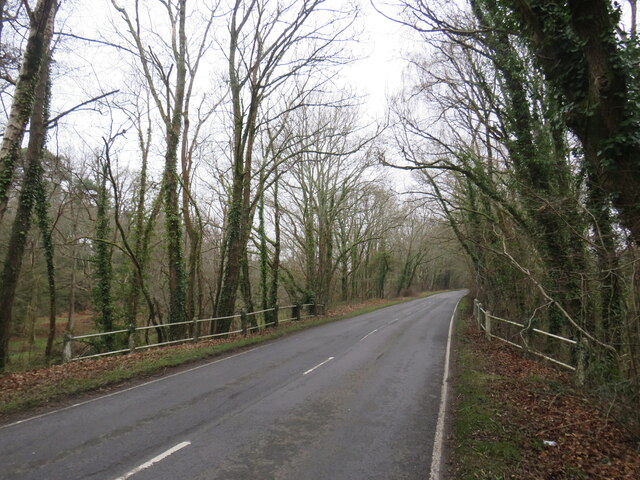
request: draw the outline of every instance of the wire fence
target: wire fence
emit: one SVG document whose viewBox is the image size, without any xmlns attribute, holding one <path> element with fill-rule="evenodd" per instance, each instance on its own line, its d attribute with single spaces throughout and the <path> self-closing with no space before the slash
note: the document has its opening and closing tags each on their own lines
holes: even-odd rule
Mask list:
<svg viewBox="0 0 640 480">
<path fill-rule="evenodd" d="M 474 298 L 473 314 L 479 328 L 483 331 L 489 340 L 496 339 L 518 348 L 527 354 L 534 355 L 576 373 L 580 378 L 584 369 L 584 347 L 576 340 L 555 334 L 524 324 L 492 315 L 489 310 L 485 309 L 478 300 Z"/>
<path fill-rule="evenodd" d="M 324 306 L 317 304 L 300 304 L 281 307 L 277 306 L 272 308 L 249 313 L 244 311 L 238 314 L 222 317 L 199 319 L 195 318 L 189 321 L 155 324 L 140 326 L 131 325 L 127 328 L 111 331 L 79 335 L 65 334 L 63 352 L 63 360 L 66 362 L 132 352 L 158 347 L 198 341 L 219 337 L 246 336 L 250 333 L 270 327 L 276 327 L 283 323 L 302 320 L 307 318 L 324 314 Z"/>
</svg>

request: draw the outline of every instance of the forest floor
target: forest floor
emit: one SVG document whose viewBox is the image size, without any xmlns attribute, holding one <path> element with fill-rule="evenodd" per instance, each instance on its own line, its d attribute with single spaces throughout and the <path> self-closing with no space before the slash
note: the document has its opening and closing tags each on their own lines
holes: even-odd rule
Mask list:
<svg viewBox="0 0 640 480">
<path fill-rule="evenodd" d="M 27 369 L 21 357 L 13 366 L 19 371 L 12 371 L 0 377 L 0 424 L 14 421 L 23 415 L 32 415 L 34 408 L 46 410 L 81 400 L 78 395 L 99 395 L 116 388 L 121 388 L 124 384 L 146 381 L 149 377 L 165 375 L 172 369 L 184 368 L 198 362 L 204 362 L 213 357 L 245 348 L 289 334 L 299 330 L 357 315 L 398 303 L 434 294 L 439 292 L 428 292 L 415 297 L 407 297 L 392 299 L 375 299 L 356 304 L 336 305 L 327 316 L 308 318 L 298 322 L 288 322 L 275 329 L 268 329 L 246 336 L 213 339 L 144 351 L 126 355 L 119 355 Z M 91 315 L 84 315 L 77 324 L 83 333 L 91 329 Z M 46 341 L 46 329 L 41 325 L 36 331 L 41 334 L 35 339 L 44 345 Z"/>
<path fill-rule="evenodd" d="M 516 348 L 494 340 L 490 342 L 479 331 L 468 315 L 460 315 L 456 328 L 454 366 L 452 419 L 448 445 L 448 478 L 457 480 L 466 479 L 640 479 L 640 460 L 638 438 L 633 439 L 629 433 L 615 422 L 582 391 L 573 387 L 571 376 L 536 360 L 525 359 Z"/>
</svg>

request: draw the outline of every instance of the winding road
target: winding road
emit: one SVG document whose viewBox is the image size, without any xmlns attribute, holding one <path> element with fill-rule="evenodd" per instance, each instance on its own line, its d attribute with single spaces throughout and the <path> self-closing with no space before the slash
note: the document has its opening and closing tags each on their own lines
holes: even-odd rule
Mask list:
<svg viewBox="0 0 640 480">
<path fill-rule="evenodd" d="M 0 427 L 0 478 L 9 480 L 132 479 L 136 480 L 221 479 L 361 480 L 384 479 L 429 479 L 450 320 L 455 306 L 466 291 L 439 294 L 307 330 L 146 383 L 24 421 Z"/>
</svg>

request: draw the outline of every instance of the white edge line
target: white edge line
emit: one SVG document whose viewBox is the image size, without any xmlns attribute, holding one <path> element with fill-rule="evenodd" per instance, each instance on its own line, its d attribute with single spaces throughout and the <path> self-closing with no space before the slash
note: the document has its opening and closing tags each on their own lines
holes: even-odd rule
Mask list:
<svg viewBox="0 0 640 480">
<path fill-rule="evenodd" d="M 124 393 L 168 379 L 177 376 L 191 372 L 202 368 L 234 358 L 268 346 L 270 344 L 264 344 L 245 351 L 241 352 L 222 358 L 182 371 L 159 378 L 137 385 L 121 390 L 120 390 L 94 398 L 65 407 L 38 415 L 24 419 L 8 424 L 0 426 L 0 430 L 15 426 L 41 418 L 78 407 Z"/>
<path fill-rule="evenodd" d="M 442 461 L 442 451 L 444 432 L 444 424 L 445 420 L 448 390 L 448 382 L 451 344 L 452 332 L 454 320 L 458 306 L 463 297 L 461 297 L 456 304 L 451 317 L 450 321 L 446 351 L 445 356 L 445 361 L 441 391 L 441 397 L 432 453 L 432 459 L 430 473 L 430 480 L 438 480 L 440 477 L 440 473 Z"/>
<path fill-rule="evenodd" d="M 369 336 L 377 332 L 378 330 L 379 332 L 379 328 L 377 329 L 376 329 L 370 332 L 363 337 L 359 340 L 360 342 L 367 338 Z"/>
<path fill-rule="evenodd" d="M 329 358 L 310 369 L 304 372 L 303 375 L 307 375 L 328 362 L 334 359 L 336 357 L 329 357 Z"/>
<path fill-rule="evenodd" d="M 161 461 L 174 453 L 191 444 L 188 440 L 180 443 L 139 466 L 114 480 L 125 480 L 136 474 L 143 470 L 144 470 Z"/>
</svg>

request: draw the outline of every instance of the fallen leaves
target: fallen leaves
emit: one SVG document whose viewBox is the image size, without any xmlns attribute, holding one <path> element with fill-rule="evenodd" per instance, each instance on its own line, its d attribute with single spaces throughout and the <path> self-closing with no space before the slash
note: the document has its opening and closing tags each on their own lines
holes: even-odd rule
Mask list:
<svg viewBox="0 0 640 480">
<path fill-rule="evenodd" d="M 489 342 L 477 332 L 470 329 L 465 335 L 473 336 L 472 341 L 467 343 L 486 359 L 483 371 L 493 376 L 492 395 L 504 406 L 505 414 L 499 421 L 507 421 L 522 434 L 527 441 L 522 447 L 525 455 L 514 478 L 527 479 L 640 479 L 640 456 L 634 444 L 623 429 L 594 406 L 585 393 L 574 388 L 570 376 L 538 361 L 524 358 L 520 352 L 507 345 L 495 341 Z"/>
</svg>

